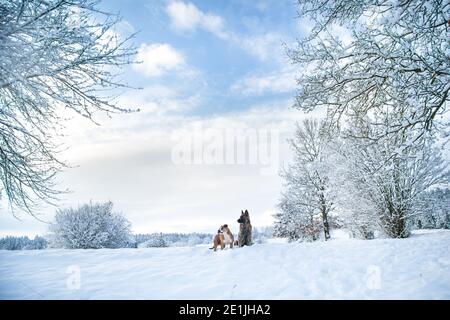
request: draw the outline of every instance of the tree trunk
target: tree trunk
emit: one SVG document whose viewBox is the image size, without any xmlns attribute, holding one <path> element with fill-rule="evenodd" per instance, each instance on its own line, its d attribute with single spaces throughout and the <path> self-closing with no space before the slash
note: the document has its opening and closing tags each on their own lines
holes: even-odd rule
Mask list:
<svg viewBox="0 0 450 320">
<path fill-rule="evenodd" d="M 328 214 L 324 199 L 322 196 L 322 206 L 321 208 L 323 225 L 325 240 L 331 239 L 330 238 L 330 234 L 328 218 Z"/>
</svg>

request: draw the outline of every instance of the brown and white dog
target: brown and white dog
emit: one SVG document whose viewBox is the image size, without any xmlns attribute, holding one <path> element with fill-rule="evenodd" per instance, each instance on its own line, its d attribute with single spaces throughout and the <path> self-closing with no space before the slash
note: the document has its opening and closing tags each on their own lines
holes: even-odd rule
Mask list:
<svg viewBox="0 0 450 320">
<path fill-rule="evenodd" d="M 231 249 L 232 247 L 233 249 L 234 241 L 234 237 L 230 229 L 229 229 L 227 224 L 223 224 L 218 230 L 218 232 L 215 236 L 213 242 L 213 247 L 209 249 L 214 249 L 215 252 L 219 246 L 220 246 L 222 250 L 229 244 Z"/>
</svg>

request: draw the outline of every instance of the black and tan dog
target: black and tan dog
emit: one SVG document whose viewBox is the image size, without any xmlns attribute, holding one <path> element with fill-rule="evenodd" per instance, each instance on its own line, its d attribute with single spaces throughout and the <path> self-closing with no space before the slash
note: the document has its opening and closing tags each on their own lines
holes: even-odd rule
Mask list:
<svg viewBox="0 0 450 320">
<path fill-rule="evenodd" d="M 220 246 L 222 250 L 226 247 L 227 244 L 229 244 L 231 249 L 232 247 L 233 249 L 234 241 L 234 237 L 230 229 L 229 229 L 227 224 L 224 224 L 219 228 L 217 233 L 214 238 L 213 243 L 213 247 L 209 249 L 214 249 L 215 252 L 219 246 Z"/>
<path fill-rule="evenodd" d="M 252 226 L 250 221 L 249 214 L 247 210 L 241 211 L 241 215 L 239 219 L 237 221 L 240 225 L 238 239 L 237 243 L 238 244 L 234 243 L 240 247 L 242 247 L 246 245 L 248 246 L 252 245 Z"/>
</svg>

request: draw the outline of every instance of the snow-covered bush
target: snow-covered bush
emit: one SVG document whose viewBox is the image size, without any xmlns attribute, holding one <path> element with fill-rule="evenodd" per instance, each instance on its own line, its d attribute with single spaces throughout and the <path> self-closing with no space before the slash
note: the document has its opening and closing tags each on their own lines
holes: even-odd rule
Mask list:
<svg viewBox="0 0 450 320">
<path fill-rule="evenodd" d="M 50 226 L 51 244 L 54 247 L 59 247 L 71 249 L 106 248 L 115 248 L 128 247 L 131 240 L 130 223 L 121 213 L 113 212 L 113 205 L 111 201 L 104 203 L 94 203 L 86 204 L 76 209 L 71 208 L 58 210 L 55 217 L 55 222 Z"/>
<path fill-rule="evenodd" d="M 166 242 L 162 233 L 158 234 L 156 234 L 152 235 L 149 239 L 142 243 L 138 245 L 138 247 L 143 248 L 161 248 L 166 247 L 168 246 Z"/>
<path fill-rule="evenodd" d="M 316 219 L 312 215 L 310 220 L 305 220 L 303 216 L 297 216 L 294 214 L 289 214 L 286 212 L 280 212 L 275 215 L 275 219 L 277 220 L 274 225 L 274 236 L 283 238 L 287 238 L 291 241 L 314 241 L 319 239 L 321 230 L 321 223 Z"/>
</svg>

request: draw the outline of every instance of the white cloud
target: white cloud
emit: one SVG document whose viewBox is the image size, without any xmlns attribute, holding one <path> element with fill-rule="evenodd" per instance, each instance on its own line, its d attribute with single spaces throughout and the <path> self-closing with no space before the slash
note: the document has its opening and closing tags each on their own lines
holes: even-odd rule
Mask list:
<svg viewBox="0 0 450 320">
<path fill-rule="evenodd" d="M 296 76 L 295 69 L 289 66 L 290 67 L 285 67 L 280 70 L 268 74 L 258 75 L 252 75 L 238 80 L 231 86 L 231 90 L 239 93 L 243 95 L 252 96 L 262 95 L 268 93 L 284 93 L 293 92 L 296 87 L 296 82 L 295 78 Z"/>
<path fill-rule="evenodd" d="M 102 123 L 103 127 L 91 126 L 90 135 L 101 139 L 94 144 L 74 143 L 70 154 L 77 155 L 76 163 L 79 167 L 68 170 L 64 175 L 64 180 L 75 193 L 68 195 L 64 205 L 75 205 L 89 200 L 100 201 L 111 199 L 119 210 L 123 211 L 132 222 L 135 232 L 172 231 L 184 232 L 191 231 L 212 231 L 218 225 L 235 221 L 241 209 L 246 208 L 250 210 L 254 225 L 259 226 L 269 223 L 267 212 L 273 211 L 278 198 L 280 180 L 278 175 L 261 175 L 259 166 L 249 165 L 177 165 L 171 162 L 171 151 L 176 143 L 173 139 L 173 132 L 191 132 L 194 124 L 200 124 L 205 130 L 242 129 L 268 130 L 275 129 L 281 130 L 280 145 L 283 160 L 290 157 L 286 141 L 294 127 L 295 120 L 303 117 L 302 113 L 289 108 L 290 101 L 286 100 L 265 106 L 256 106 L 250 110 L 212 117 L 184 116 L 177 114 L 158 115 L 150 117 L 146 114 L 123 115 Z M 152 88 L 152 92 L 160 91 L 160 95 L 169 97 L 173 94 L 162 88 Z M 64 157 L 74 162 L 74 157 Z M 262 185 L 270 186 L 267 188 L 258 188 Z M 233 223 L 233 228 L 237 228 L 237 224 Z M 235 192 L 230 194 L 232 188 Z"/>
<path fill-rule="evenodd" d="M 186 4 L 182 2 L 171 2 L 166 9 L 169 16 L 171 20 L 172 27 L 176 30 L 181 31 L 194 31 L 200 24 L 203 16 L 202 12 L 198 10 L 196 6 L 190 3 Z"/>
<path fill-rule="evenodd" d="M 139 72 L 140 72 L 149 77 L 159 76 L 171 70 L 182 68 L 185 64 L 185 60 L 182 54 L 172 47 L 171 45 L 163 43 L 147 44 L 144 43 L 139 47 L 136 59 L 142 62 L 141 64 L 134 64 L 132 68 Z"/>
<path fill-rule="evenodd" d="M 174 30 L 178 32 L 191 32 L 196 31 L 199 27 L 214 34 L 222 38 L 226 38 L 227 36 L 226 32 L 224 32 L 224 25 L 223 20 L 220 16 L 202 12 L 192 3 L 186 3 L 179 1 L 171 1 L 167 7 L 166 11 L 171 21 L 171 25 Z"/>
<path fill-rule="evenodd" d="M 263 61 L 269 58 L 273 59 L 278 60 L 283 57 L 282 48 L 282 40 L 283 38 L 279 33 L 270 32 L 265 34 L 256 36 L 246 37 L 237 37 L 236 42 L 245 50 L 249 53 Z"/>
<path fill-rule="evenodd" d="M 177 1 L 171 1 L 166 8 L 166 12 L 169 16 L 172 29 L 179 33 L 188 32 L 186 33 L 194 32 L 198 29 L 203 29 L 228 42 L 241 48 L 249 54 L 257 58 L 262 61 L 268 60 L 269 58 L 278 62 L 283 56 L 282 44 L 284 36 L 276 32 L 264 32 L 264 30 L 260 30 L 261 33 L 256 35 L 246 35 L 238 34 L 229 30 L 226 30 L 224 20 L 221 16 L 214 14 L 204 12 L 197 8 L 194 4 Z"/>
<path fill-rule="evenodd" d="M 73 119 L 78 123 L 70 134 L 70 149 L 60 156 L 74 165 L 59 176 L 62 182 L 61 188 L 69 187 L 73 192 L 66 195 L 60 204 L 61 207 L 76 206 L 89 200 L 98 201 L 112 200 L 117 210 L 123 211 L 132 223 L 134 232 L 174 231 L 180 232 L 197 231 L 213 232 L 219 224 L 230 223 L 233 229 L 238 227 L 235 222 L 241 209 L 249 208 L 255 227 L 270 223 L 268 212 L 274 211 L 279 196 L 280 178 L 276 175 L 262 175 L 258 165 L 177 165 L 172 162 L 171 153 L 174 146 L 173 134 L 178 130 L 189 132 L 195 124 L 200 123 L 205 130 L 239 129 L 280 130 L 280 158 L 282 162 L 291 158 L 286 139 L 294 128 L 295 120 L 301 120 L 303 113 L 289 108 L 290 100 L 283 100 L 272 104 L 254 106 L 251 110 L 210 117 L 188 116 L 177 113 L 151 114 L 144 112 L 115 116 L 101 120 L 101 126 L 97 126 L 84 119 Z M 166 99 L 172 99 L 178 95 L 161 85 L 144 89 L 145 96 L 158 95 L 163 105 L 157 107 L 163 110 Z M 20 222 L 10 218 L 0 215 L 0 234 L 10 233 L 19 228 Z M 31 233 L 44 233 L 46 227 L 21 224 L 21 233 L 26 229 Z M 43 219 L 50 222 L 56 208 L 45 208 Z"/>
</svg>

